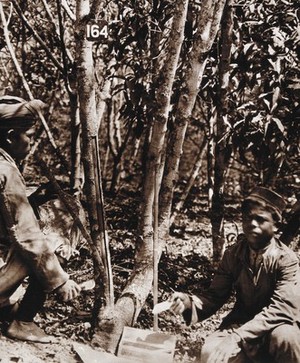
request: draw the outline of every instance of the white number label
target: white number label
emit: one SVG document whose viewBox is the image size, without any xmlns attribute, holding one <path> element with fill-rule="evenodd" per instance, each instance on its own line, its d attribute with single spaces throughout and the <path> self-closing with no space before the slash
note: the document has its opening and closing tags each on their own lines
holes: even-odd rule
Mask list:
<svg viewBox="0 0 300 363">
<path fill-rule="evenodd" d="M 108 35 L 108 25 L 106 21 L 102 21 L 99 23 L 87 24 L 86 31 L 87 40 L 92 41 L 98 41 L 102 39 L 107 39 Z"/>
</svg>

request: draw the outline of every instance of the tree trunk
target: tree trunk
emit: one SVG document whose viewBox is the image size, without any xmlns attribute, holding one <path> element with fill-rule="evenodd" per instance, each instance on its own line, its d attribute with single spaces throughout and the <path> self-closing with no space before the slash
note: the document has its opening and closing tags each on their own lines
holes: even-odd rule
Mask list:
<svg viewBox="0 0 300 363">
<path fill-rule="evenodd" d="M 204 155 L 206 148 L 207 142 L 206 138 L 204 138 L 200 147 L 191 173 L 186 186 L 180 197 L 180 198 L 175 207 L 172 215 L 170 219 L 170 226 L 173 224 L 178 213 L 182 208 L 193 185 L 199 173 L 199 171 L 202 165 Z"/>
<path fill-rule="evenodd" d="M 153 209 L 156 171 L 161 164 L 162 158 L 162 152 L 164 144 L 170 105 L 170 101 L 176 68 L 183 39 L 184 27 L 188 1 L 182 0 L 176 3 L 172 26 L 167 53 L 167 59 L 159 74 L 159 87 L 157 90 L 156 110 L 154 120 L 153 131 L 148 154 L 146 175 L 144 189 L 144 198 L 142 215 L 143 221 L 142 226 L 143 240 L 137 252 L 136 256 L 135 267 L 121 296 L 118 300 L 115 306 L 113 319 L 105 322 L 101 321 L 93 340 L 94 344 L 99 345 L 106 350 L 114 352 L 124 325 L 132 325 L 139 313 L 150 291 L 153 278 Z M 158 241 L 160 242 L 159 250 L 161 251 L 162 245 L 162 241 Z"/>
<path fill-rule="evenodd" d="M 211 48 L 219 28 L 220 20 L 223 12 L 224 0 L 216 2 L 212 0 L 205 0 L 202 4 L 199 20 L 191 54 L 187 61 L 187 68 L 183 82 L 184 87 L 180 96 L 175 117 L 175 123 L 174 128 L 170 134 L 167 150 L 167 158 L 160 196 L 160 207 L 161 205 L 159 220 L 160 235 L 166 237 L 169 232 L 169 228 L 172 203 L 175 185 L 177 180 L 179 163 L 182 152 L 182 148 L 188 123 L 194 106 L 204 71 L 207 59 L 207 55 Z"/>
<path fill-rule="evenodd" d="M 77 19 L 76 24 L 76 56 L 78 91 L 80 110 L 80 119 L 82 126 L 83 158 L 83 162 L 85 174 L 85 184 L 91 235 L 92 240 L 94 244 L 92 251 L 94 263 L 94 270 L 96 283 L 95 296 L 95 310 L 98 315 L 98 320 L 103 320 L 110 319 L 113 312 L 114 297 L 113 292 L 112 271 L 110 263 L 110 258 L 105 220 L 102 190 L 101 175 L 98 145 L 98 122 L 96 109 L 94 65 L 92 54 L 92 42 L 87 41 L 85 33 L 86 25 L 91 18 L 97 12 L 94 6 L 96 1 L 90 7 L 88 0 L 78 0 L 77 3 L 76 15 Z"/>
<path fill-rule="evenodd" d="M 79 116 L 78 103 L 77 101 L 79 96 L 75 95 L 70 95 L 70 108 L 71 130 L 71 190 L 81 193 L 84 182 L 84 177 L 82 168 L 81 163 L 81 149 L 80 140 L 81 128 Z"/>
<path fill-rule="evenodd" d="M 231 51 L 233 22 L 233 18 L 232 1 L 230 0 L 225 8 L 224 16 L 222 24 L 221 39 L 221 57 L 219 67 L 219 95 L 217 105 L 217 130 L 215 150 L 214 184 L 211 213 L 211 218 L 213 245 L 213 258 L 215 261 L 219 261 L 223 254 L 225 245 L 224 226 L 224 184 L 226 172 L 231 155 L 231 147 L 227 142 L 225 135 L 228 126 L 226 124 L 228 112 L 228 104 L 227 93 L 229 82 L 229 67 L 231 55 Z"/>
<path fill-rule="evenodd" d="M 214 108 L 211 115 L 210 114 L 208 129 L 208 136 L 207 157 L 207 168 L 208 190 L 208 206 L 211 210 L 214 184 L 214 162 L 215 158 L 214 151 L 214 139 L 216 123 L 216 116 L 215 114 L 216 112 Z"/>
<path fill-rule="evenodd" d="M 144 195 L 143 226 L 143 231 L 144 243 L 150 247 L 152 246 L 153 230 L 153 213 L 154 191 L 154 183 L 156 174 L 161 168 L 163 157 L 163 151 L 167 129 L 167 123 L 169 115 L 170 101 L 175 74 L 179 57 L 181 47 L 183 40 L 184 26 L 186 18 L 188 1 L 182 0 L 176 3 L 176 5 L 170 38 L 170 42 L 167 51 L 168 56 L 162 69 L 160 75 L 156 98 L 156 110 L 154 116 L 154 121 L 151 140 L 149 149 L 146 176 L 145 180 Z M 161 216 L 162 209 L 159 213 Z"/>
<path fill-rule="evenodd" d="M 122 160 L 124 152 L 128 144 L 129 138 L 130 138 L 133 124 L 134 123 L 130 121 L 122 142 L 121 127 L 121 123 L 119 115 L 119 111 L 121 106 L 121 95 L 118 95 L 118 99 L 112 99 L 110 103 L 110 115 L 108 121 L 108 141 L 110 149 L 112 154 L 113 160 L 113 164 L 111 180 L 110 189 L 110 193 L 114 194 L 117 190 L 122 171 Z"/>
</svg>

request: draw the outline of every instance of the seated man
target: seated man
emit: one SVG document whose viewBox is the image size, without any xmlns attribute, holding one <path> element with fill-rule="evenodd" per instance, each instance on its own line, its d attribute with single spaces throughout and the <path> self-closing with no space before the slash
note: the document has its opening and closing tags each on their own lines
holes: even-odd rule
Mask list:
<svg viewBox="0 0 300 363">
<path fill-rule="evenodd" d="M 46 293 L 55 291 L 64 302 L 77 297 L 80 291 L 79 285 L 70 279 L 68 275 L 62 268 L 52 248 L 47 241 L 46 237 L 41 231 L 33 210 L 27 198 L 24 180 L 18 168 L 18 164 L 24 159 L 30 150 L 31 142 L 34 132 L 33 126 L 37 117 L 37 112 L 45 105 L 39 100 L 27 102 L 21 98 L 3 95 L 0 99 L 0 246 L 5 262 L 0 268 L 0 317 L 4 320 L 12 320 L 7 331 L 7 335 L 12 338 L 45 343 L 50 342 L 54 339 L 46 335 L 33 321 L 34 317 L 42 306 L 46 297 Z M 21 304 L 9 305 L 9 299 L 27 276 L 29 276 L 29 284 Z"/>
<path fill-rule="evenodd" d="M 300 293 L 299 262 L 294 252 L 274 237 L 275 225 L 280 219 L 285 203 L 281 196 L 270 190 L 259 186 L 246 198 L 242 205 L 242 218 L 244 235 L 236 244 L 227 249 L 212 282 L 210 288 L 198 297 L 176 292 L 172 296 L 172 308 L 175 313 L 182 313 L 187 323 L 194 323 L 207 318 L 216 312 L 227 300 L 234 289 L 236 296 L 236 302 L 231 312 L 226 316 L 218 330 L 207 338 L 201 352 L 201 363 L 239 362 L 282 363 L 300 363 L 300 336 L 299 323 Z"/>
</svg>

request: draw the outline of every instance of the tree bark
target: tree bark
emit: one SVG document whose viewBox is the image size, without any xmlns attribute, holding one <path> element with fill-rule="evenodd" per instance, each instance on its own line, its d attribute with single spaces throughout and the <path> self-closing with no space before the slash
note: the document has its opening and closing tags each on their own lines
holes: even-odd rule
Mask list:
<svg viewBox="0 0 300 363">
<path fill-rule="evenodd" d="M 70 108 L 71 130 L 71 190 L 80 193 L 82 189 L 84 182 L 84 174 L 82 169 L 81 158 L 81 141 L 80 143 L 81 127 L 78 106 L 78 95 L 69 95 L 70 99 Z"/>
<path fill-rule="evenodd" d="M 222 24 L 221 35 L 221 57 L 219 65 L 219 95 L 217 105 L 217 123 L 215 153 L 214 180 L 213 194 L 211 212 L 211 218 L 213 245 L 213 258 L 215 261 L 219 261 L 223 254 L 225 246 L 224 225 L 224 185 L 225 177 L 232 150 L 226 139 L 226 134 L 228 127 L 227 123 L 228 109 L 228 100 L 227 96 L 229 81 L 229 67 L 231 55 L 232 32 L 233 26 L 233 17 L 232 0 L 229 0 L 225 8 L 224 16 Z"/>
<path fill-rule="evenodd" d="M 92 53 L 92 42 L 87 41 L 85 31 L 87 22 L 94 17 L 94 13 L 90 16 L 90 6 L 88 0 L 78 0 L 77 3 L 76 15 L 77 19 L 76 24 L 76 61 L 77 71 L 78 93 L 80 109 L 80 119 L 82 126 L 83 162 L 85 174 L 85 184 L 91 235 L 94 245 L 92 252 L 94 261 L 94 270 L 96 283 L 95 298 L 95 311 L 98 319 L 109 320 L 113 313 L 114 298 L 112 276 L 112 271 L 110 263 L 110 257 L 106 227 L 103 201 L 101 175 L 98 145 L 98 124 L 96 108 L 94 63 Z"/>
<path fill-rule="evenodd" d="M 156 110 L 154 116 L 154 121 L 151 140 L 148 155 L 147 167 L 144 190 L 143 228 L 144 244 L 149 245 L 149 251 L 151 251 L 153 232 L 153 213 L 154 191 L 154 184 L 157 171 L 161 169 L 163 158 L 162 154 L 164 146 L 167 129 L 167 123 L 169 114 L 171 94 L 180 52 L 184 34 L 184 25 L 186 19 L 188 0 L 182 0 L 176 3 L 176 5 L 172 27 L 170 35 L 170 40 L 167 52 L 168 56 L 162 69 L 158 81 L 158 87 L 156 97 Z M 161 209 L 158 214 L 161 215 Z"/>
<path fill-rule="evenodd" d="M 214 182 L 214 157 L 215 159 L 214 150 L 214 139 L 216 124 L 216 113 L 215 108 L 214 108 L 211 115 L 210 116 L 209 121 L 208 136 L 207 157 L 207 168 L 208 190 L 208 206 L 210 210 L 212 205 L 212 201 Z"/>
<path fill-rule="evenodd" d="M 160 235 L 166 237 L 169 233 L 171 209 L 174 191 L 178 175 L 178 170 L 183 144 L 188 123 L 190 119 L 204 71 L 207 59 L 207 55 L 211 48 L 216 36 L 219 26 L 225 1 L 204 0 L 202 4 L 197 30 L 193 44 L 191 54 L 187 61 L 187 69 L 183 81 L 183 85 L 175 116 L 175 123 L 174 128 L 170 134 L 167 150 L 167 157 L 160 197 L 160 207 L 161 205 L 159 220 Z"/>
<path fill-rule="evenodd" d="M 136 319 L 150 291 L 153 278 L 153 214 L 155 182 L 156 172 L 162 161 L 162 152 L 164 144 L 170 105 L 170 101 L 175 74 L 181 47 L 183 41 L 184 29 L 188 0 L 181 0 L 176 3 L 172 26 L 167 52 L 167 59 L 159 74 L 159 86 L 157 90 L 156 109 L 152 134 L 148 152 L 146 173 L 144 189 L 142 217 L 143 221 L 142 226 L 143 241 L 137 250 L 135 263 L 135 267 L 121 296 L 118 300 L 115 306 L 113 319 L 105 322 L 100 322 L 96 333 L 93 340 L 94 344 L 99 345 L 106 350 L 114 352 L 121 334 L 124 325 L 131 325 Z M 159 251 L 161 251 L 163 241 L 159 240 Z"/>
</svg>

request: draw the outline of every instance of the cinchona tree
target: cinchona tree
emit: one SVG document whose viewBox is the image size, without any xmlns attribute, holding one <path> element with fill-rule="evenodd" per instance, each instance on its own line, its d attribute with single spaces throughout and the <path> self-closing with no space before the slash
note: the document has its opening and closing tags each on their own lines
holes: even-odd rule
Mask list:
<svg viewBox="0 0 300 363">
<path fill-rule="evenodd" d="M 141 215 L 140 228 L 142 237 L 139 245 L 136 250 L 135 265 L 124 289 L 115 304 L 109 303 L 111 295 L 109 288 L 103 296 L 104 300 L 98 313 L 98 319 L 95 325 L 93 343 L 100 346 L 106 350 L 114 352 L 124 325 L 132 325 L 136 319 L 151 289 L 153 277 L 153 254 L 157 253 L 158 259 L 165 243 L 168 233 L 173 193 L 178 171 L 178 167 L 186 126 L 194 106 L 198 88 L 200 84 L 205 66 L 208 52 L 211 48 L 219 27 L 225 1 L 204 1 L 201 7 L 201 13 L 197 19 L 197 34 L 193 43 L 192 51 L 186 62 L 187 71 L 184 82 L 186 86 L 182 90 L 175 118 L 178 137 L 167 137 L 171 106 L 171 99 L 176 76 L 176 71 L 181 61 L 180 56 L 184 39 L 184 33 L 188 8 L 188 0 L 180 0 L 172 8 L 171 24 L 163 54 L 163 61 L 156 63 L 161 65 L 158 70 L 152 86 L 155 90 L 151 101 L 154 105 L 151 117 L 149 144 L 143 186 L 143 199 L 141 207 Z M 80 107 L 81 120 L 83 127 L 83 135 L 86 140 L 83 149 L 88 150 L 88 142 L 92 144 L 93 132 L 88 129 L 96 116 L 92 112 L 95 108 L 93 89 L 93 77 L 90 45 L 83 39 L 85 34 L 81 33 L 81 43 L 78 41 L 77 55 L 79 71 L 82 75 L 78 74 Z M 154 226 L 156 222 L 158 242 L 157 250 L 153 252 Z M 81 14 L 82 22 L 82 29 L 84 29 L 84 21 L 92 14 L 91 7 L 89 11 Z M 160 199 L 157 222 L 154 217 L 154 210 L 157 206 L 156 201 Z M 77 9 L 77 23 L 80 18 Z M 85 2 L 80 2 L 83 10 Z M 93 162 L 85 162 L 91 166 Z M 108 266 L 104 263 L 106 272 Z M 88 155 L 94 152 L 89 150 Z M 93 176 L 91 173 L 91 186 Z"/>
</svg>

